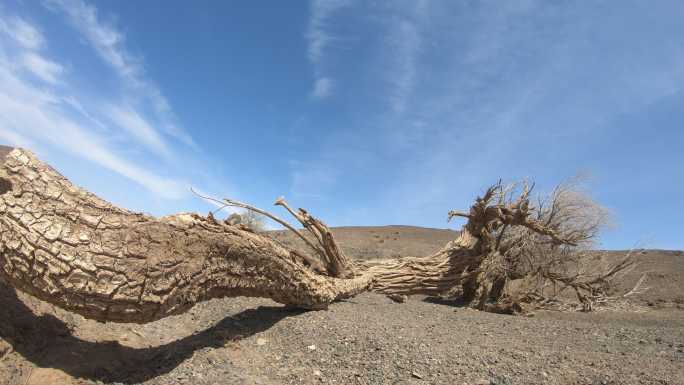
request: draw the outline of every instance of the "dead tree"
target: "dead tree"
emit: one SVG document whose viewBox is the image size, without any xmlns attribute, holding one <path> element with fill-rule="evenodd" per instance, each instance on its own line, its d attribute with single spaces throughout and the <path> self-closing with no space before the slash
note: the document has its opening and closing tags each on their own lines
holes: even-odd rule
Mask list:
<svg viewBox="0 0 684 385">
<path fill-rule="evenodd" d="M 332 302 L 370 290 L 390 295 L 441 294 L 460 286 L 466 299 L 479 308 L 492 308 L 511 299 L 504 289 L 510 277 L 501 261 L 513 250 L 525 250 L 525 246 L 505 233 L 507 228 L 521 228 L 534 235 L 532 243 L 545 242 L 555 245 L 574 245 L 575 240 L 565 236 L 558 226 L 533 218 L 527 189 L 515 201 L 508 199 L 500 183 L 493 187 L 473 205 L 468 213 L 451 212 L 449 217 L 460 216 L 468 219 L 457 239 L 432 256 L 381 261 L 371 263 L 353 262 L 340 251 L 328 226 L 302 209 L 295 211 L 281 198 L 275 203 L 287 209 L 313 237 L 313 241 L 271 214 L 242 203 L 228 200 L 223 203 L 243 207 L 276 219 L 305 240 L 314 253 L 289 249 L 266 236 L 207 216 L 185 213 L 157 218 L 119 208 L 74 185 L 27 150 L 15 149 L 0 161 L 0 277 L 18 289 L 65 309 L 99 321 L 145 323 L 186 311 L 195 304 L 212 298 L 238 296 L 267 297 L 281 303 L 307 309 L 324 309 Z M 544 276 L 575 286 L 579 294 L 588 288 L 593 294 L 596 282 L 578 280 L 553 270 Z"/>
</svg>

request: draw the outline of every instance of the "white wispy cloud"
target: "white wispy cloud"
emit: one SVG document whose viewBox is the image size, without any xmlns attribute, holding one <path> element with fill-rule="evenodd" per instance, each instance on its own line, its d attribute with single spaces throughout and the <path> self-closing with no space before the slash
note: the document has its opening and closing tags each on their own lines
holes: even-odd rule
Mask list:
<svg viewBox="0 0 684 385">
<path fill-rule="evenodd" d="M 316 79 L 312 93 L 312 97 L 319 99 L 323 99 L 329 96 L 332 90 L 332 79 L 325 77 L 321 77 L 323 78 Z"/>
<path fill-rule="evenodd" d="M 159 133 L 151 125 L 148 121 L 144 118 L 134 109 L 127 105 L 109 105 L 104 108 L 105 114 L 116 126 L 125 130 L 134 137 L 141 143 L 158 154 L 168 158 L 171 157 L 170 149 Z"/>
<path fill-rule="evenodd" d="M 317 99 L 323 99 L 331 96 L 331 89 L 332 79 L 324 74 L 323 63 L 325 52 L 338 38 L 328 29 L 330 17 L 339 10 L 351 4 L 351 0 L 312 0 L 310 15 L 306 36 L 308 43 L 308 58 L 314 68 L 314 83 L 311 95 Z"/>
<path fill-rule="evenodd" d="M 35 149 L 44 144 L 56 149 L 84 158 L 121 175 L 145 187 L 158 196 L 170 199 L 177 199 L 187 196 L 189 183 L 180 178 L 163 177 L 139 162 L 131 162 L 117 150 L 111 141 L 117 129 L 127 133 L 125 145 L 131 147 L 144 146 L 158 154 L 167 156 L 170 151 L 160 134 L 141 115 L 136 109 L 127 104 L 105 103 L 100 108 L 91 101 L 85 102 L 78 97 L 79 92 L 72 84 L 59 61 L 49 57 L 46 51 L 47 41 L 40 29 L 23 19 L 0 12 L 0 139 L 7 144 Z M 102 123 L 103 116 L 115 124 L 107 125 Z M 96 123 L 98 129 L 94 129 L 92 123 Z"/>
<path fill-rule="evenodd" d="M 71 23 L 91 45 L 104 61 L 113 67 L 122 77 L 136 84 L 142 83 L 141 77 L 142 66 L 125 48 L 124 36 L 112 26 L 98 19 L 97 8 L 80 0 L 47 0 L 46 5 L 51 8 L 58 10 L 66 14 Z"/>
<path fill-rule="evenodd" d="M 196 148 L 196 144 L 190 135 L 177 123 L 177 119 L 167 99 L 156 85 L 146 77 L 142 60 L 129 52 L 125 45 L 125 36 L 112 25 L 105 22 L 99 18 L 97 8 L 81 0 L 47 0 L 46 5 L 50 8 L 65 14 L 72 25 L 78 31 L 105 62 L 114 69 L 124 82 L 128 92 L 130 101 L 143 100 L 150 105 L 165 133 L 187 145 Z"/>
<path fill-rule="evenodd" d="M 684 52 L 678 38 L 681 25 L 666 6 L 652 7 L 634 1 L 619 10 L 597 9 L 585 3 L 556 3 L 529 1 L 496 4 L 481 2 L 397 2 L 366 7 L 342 18 L 326 18 L 325 29 L 337 31 L 334 24 L 355 25 L 361 17 L 366 28 L 379 33 L 369 36 L 360 50 L 337 50 L 335 60 L 340 63 L 358 63 L 364 83 L 344 85 L 356 96 L 353 101 L 345 100 L 342 110 L 360 107 L 371 113 L 355 121 L 341 113 L 339 127 L 329 128 L 318 155 L 312 154 L 305 161 L 293 162 L 291 179 L 294 192 L 314 191 L 321 200 L 337 198 L 340 190 L 352 201 L 354 194 L 342 184 L 372 174 L 377 202 L 363 203 L 384 212 L 397 212 L 397 223 L 413 219 L 428 225 L 443 218 L 444 211 L 467 202 L 485 186 L 501 178 L 535 177 L 542 189 L 572 175 L 580 164 L 602 165 L 593 158 L 606 155 L 581 153 L 591 142 L 596 147 L 603 131 L 611 130 L 613 136 L 620 137 L 619 121 L 682 92 L 684 84 Z M 348 163 L 358 157 L 354 149 L 372 143 L 362 166 L 354 168 Z M 317 53 L 324 52 L 310 44 L 310 59 L 324 60 Z M 353 140 L 342 143 L 340 131 L 347 131 Z M 388 105 L 386 109 L 371 109 L 367 105 Z M 373 174 L 372 166 L 385 171 Z M 325 37 L 318 46 L 327 47 Z M 375 53 L 368 61 L 367 50 Z M 655 25 L 649 22 L 655 19 L 663 21 Z M 370 199 L 359 193 L 358 199 Z"/>
<path fill-rule="evenodd" d="M 308 50 L 308 56 L 310 61 L 315 64 L 319 63 L 322 59 L 324 54 L 324 50 L 337 38 L 327 30 L 329 16 L 330 17 L 334 12 L 352 3 L 348 0 L 313 0 L 311 4 L 311 14 L 310 16 L 307 37 L 309 43 Z"/>
<path fill-rule="evenodd" d="M 380 41 L 375 54 L 378 58 L 377 63 L 383 67 L 379 72 L 387 87 L 378 91 L 378 96 L 388 102 L 393 114 L 401 115 L 406 110 L 420 77 L 419 68 L 421 56 L 424 52 L 424 31 L 429 28 L 433 18 L 441 15 L 430 15 L 430 6 L 436 3 L 423 0 L 417 0 L 406 2 L 392 2 L 373 9 L 373 12 L 377 14 L 375 18 L 383 26 Z"/>
<path fill-rule="evenodd" d="M 35 50 L 41 48 L 44 43 L 44 39 L 42 33 L 32 25 L 21 18 L 14 16 L 15 17 L 10 17 L 0 20 L 0 31 L 3 32 L 13 39 L 23 47 L 29 49 Z"/>
<path fill-rule="evenodd" d="M 357 164 L 351 159 L 370 159 L 368 155 L 358 141 L 375 144 L 375 130 L 391 130 L 390 134 L 384 133 L 380 134 L 388 137 L 378 141 L 378 146 L 385 146 L 389 142 L 398 142 L 398 137 L 405 138 L 420 130 L 404 130 L 404 123 L 392 122 L 391 119 L 399 119 L 408 106 L 419 79 L 419 61 L 423 42 L 422 31 L 428 21 L 428 1 L 417 1 L 382 3 L 367 3 L 353 4 L 345 1 L 313 2 L 308 34 L 309 50 L 309 60 L 313 63 L 316 77 L 311 95 L 315 99 L 324 99 L 331 95 L 334 83 L 331 76 L 323 75 L 322 64 L 326 50 L 336 41 L 357 41 L 353 36 L 334 35 L 329 31 L 342 29 L 340 25 L 354 25 L 380 32 L 363 38 L 367 45 L 376 48 L 377 52 L 371 53 L 370 63 L 361 67 L 375 75 L 367 77 L 378 82 L 371 91 L 373 102 L 389 107 L 381 111 L 382 118 L 370 117 L 358 126 L 341 129 L 348 134 L 332 133 L 322 146 L 321 151 L 324 155 L 314 160 L 304 162 L 297 160 L 291 160 L 291 191 L 294 195 L 322 199 L 333 190 L 337 181 L 342 180 L 340 169 L 363 168 L 363 164 Z M 342 18 L 334 19 L 333 15 L 341 9 L 355 5 L 355 19 Z M 342 56 L 335 59 L 343 62 L 361 60 L 362 54 L 352 59 Z M 367 126 L 371 120 L 374 127 L 371 131 Z M 364 95 L 368 91 L 356 89 Z M 358 87 L 358 83 L 348 86 Z"/>
<path fill-rule="evenodd" d="M 422 117 L 426 128 L 418 130 L 411 124 L 393 125 L 388 132 L 405 131 L 416 137 L 422 131 L 422 138 L 404 155 L 413 161 L 405 163 L 403 175 L 389 193 L 390 201 L 406 201 L 406 211 L 418 213 L 451 202 L 468 201 L 469 196 L 479 192 L 474 186 L 484 186 L 502 176 L 512 178 L 533 177 L 542 184 L 553 184 L 577 171 L 570 162 L 557 162 L 560 157 L 572 157 L 598 138 L 601 131 L 616 129 L 611 125 L 623 115 L 635 113 L 681 90 L 684 80 L 683 51 L 670 46 L 658 36 L 667 34 L 668 28 L 639 27 L 638 32 L 625 37 L 622 24 L 639 25 L 644 9 L 626 7 L 619 17 L 611 12 L 598 12 L 579 3 L 556 5 L 540 2 L 511 3 L 506 6 L 456 6 L 431 19 L 436 45 L 429 49 L 433 62 L 418 63 L 418 73 L 430 75 L 414 84 L 412 104 L 406 106 L 405 115 Z M 466 30 L 449 28 L 460 23 L 471 23 Z M 577 165 L 589 163 L 584 159 L 577 159 Z M 433 65 L 437 54 L 440 66 Z"/>
<path fill-rule="evenodd" d="M 390 47 L 390 51 L 395 53 L 391 58 L 391 68 L 387 73 L 387 80 L 390 84 L 392 88 L 390 92 L 391 105 L 394 112 L 400 113 L 404 111 L 408 100 L 414 88 L 417 76 L 417 66 L 416 62 L 418 57 L 421 43 L 421 38 L 419 30 L 419 26 L 420 20 L 408 20 L 404 19 L 393 23 L 387 39 L 387 43 Z"/>
<path fill-rule="evenodd" d="M 8 49 L 12 49 L 16 52 L 23 52 L 18 57 L 15 64 L 10 62 L 4 57 L 5 64 L 20 68 L 33 75 L 43 81 L 54 85 L 58 82 L 58 78 L 63 74 L 64 68 L 56 62 L 47 59 L 42 55 L 41 51 L 45 46 L 45 39 L 41 31 L 33 25 L 22 18 L 17 16 L 7 16 L 0 12 L 0 44 L 0 55 L 6 56 Z"/>
<path fill-rule="evenodd" d="M 46 59 L 42 56 L 34 52 L 27 52 L 22 55 L 21 60 L 26 69 L 44 81 L 53 84 L 57 83 L 60 76 L 64 71 L 62 66 L 52 61 Z"/>
<path fill-rule="evenodd" d="M 0 137 L 15 145 L 33 147 L 32 142 L 43 142 L 70 153 L 93 161 L 142 185 L 164 198 L 177 199 L 187 195 L 185 183 L 173 179 L 163 178 L 136 164 L 130 162 L 118 155 L 107 143 L 106 138 L 97 135 L 79 122 L 69 117 L 64 105 L 45 91 L 24 80 L 17 74 L 0 68 Z"/>
</svg>

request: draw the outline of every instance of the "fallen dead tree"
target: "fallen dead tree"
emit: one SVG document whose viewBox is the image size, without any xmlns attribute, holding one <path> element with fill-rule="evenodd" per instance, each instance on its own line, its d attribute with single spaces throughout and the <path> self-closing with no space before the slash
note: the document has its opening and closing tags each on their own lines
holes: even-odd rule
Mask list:
<svg viewBox="0 0 684 385">
<path fill-rule="evenodd" d="M 282 197 L 275 204 L 282 206 L 302 224 L 309 237 L 268 212 L 239 202 L 224 199 L 223 204 L 243 207 L 268 216 L 283 224 L 302 238 L 311 250 L 293 250 L 245 227 L 190 213 L 184 213 L 157 218 L 119 208 L 74 185 L 27 150 L 13 149 L 0 165 L 0 277 L 15 287 L 50 303 L 89 318 L 104 321 L 145 323 L 186 311 L 198 302 L 219 297 L 242 296 L 267 297 L 284 304 L 309 309 L 325 309 L 330 303 L 369 290 L 393 296 L 416 294 L 440 295 L 458 289 L 464 301 L 477 308 L 495 311 L 514 311 L 520 302 L 538 301 L 546 296 L 544 289 L 549 283 L 562 284 L 575 290 L 581 301 L 590 304 L 605 294 L 612 278 L 632 265 L 632 260 L 626 260 L 605 271 L 574 269 L 565 261 L 577 261 L 583 247 L 595 236 L 595 228 L 570 215 L 572 208 L 564 206 L 559 192 L 549 202 L 533 207 L 530 203 L 530 190 L 525 185 L 517 195 L 514 188 L 496 184 L 474 203 L 468 212 L 451 211 L 448 216 L 467 218 L 459 237 L 431 256 L 367 262 L 353 262 L 340 251 L 329 228 L 303 209 L 293 210 Z"/>
</svg>

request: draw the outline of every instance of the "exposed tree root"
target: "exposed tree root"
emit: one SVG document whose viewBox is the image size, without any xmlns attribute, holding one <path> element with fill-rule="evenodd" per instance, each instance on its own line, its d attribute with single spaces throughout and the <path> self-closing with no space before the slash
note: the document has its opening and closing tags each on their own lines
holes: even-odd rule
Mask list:
<svg viewBox="0 0 684 385">
<path fill-rule="evenodd" d="M 544 296 L 542 284 L 556 281 L 574 289 L 581 300 L 589 304 L 601 296 L 610 280 L 633 264 L 629 259 L 604 273 L 571 271 L 556 259 L 532 261 L 530 255 L 541 250 L 553 256 L 576 255 L 573 250 L 591 237 L 584 228 L 556 221 L 557 208 L 551 211 L 531 208 L 527 186 L 514 200 L 510 188 L 497 183 L 476 201 L 468 213 L 451 211 L 449 217 L 465 217 L 467 221 L 458 237 L 432 256 L 354 263 L 340 251 L 329 228 L 302 208 L 295 211 L 281 198 L 275 202 L 296 218 L 309 233 L 313 241 L 272 214 L 241 202 L 226 200 L 221 203 L 246 208 L 265 215 L 287 226 L 310 246 L 314 254 L 289 249 L 263 235 L 208 217 L 185 213 L 158 218 L 121 209 L 75 186 L 27 150 L 15 149 L 5 157 L 0 169 L 0 276 L 15 287 L 60 307 L 100 321 L 133 322 L 143 323 L 186 311 L 198 302 L 218 297 L 243 296 L 267 297 L 281 303 L 308 309 L 324 309 L 332 302 L 369 290 L 400 298 L 413 294 L 441 295 L 461 286 L 463 299 L 478 308 L 499 312 L 519 312 L 519 301 L 531 301 Z M 526 284 L 516 295 L 511 292 L 509 282 L 522 278 L 538 285 Z"/>
</svg>

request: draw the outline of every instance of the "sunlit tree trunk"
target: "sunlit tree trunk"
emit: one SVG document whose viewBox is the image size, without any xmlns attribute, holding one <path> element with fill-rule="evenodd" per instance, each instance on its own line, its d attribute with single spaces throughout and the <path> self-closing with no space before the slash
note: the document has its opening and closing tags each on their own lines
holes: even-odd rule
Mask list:
<svg viewBox="0 0 684 385">
<path fill-rule="evenodd" d="M 0 168 L 0 275 L 17 288 L 60 307 L 100 321 L 147 322 L 185 311 L 198 302 L 218 297 L 237 296 L 267 297 L 282 303 L 309 309 L 320 309 L 337 299 L 352 296 L 368 288 L 371 280 L 365 276 L 341 279 L 315 273 L 297 253 L 283 247 L 264 236 L 193 214 L 182 214 L 156 218 L 118 208 L 73 185 L 61 175 L 25 150 L 16 149 L 9 154 Z"/>
</svg>

